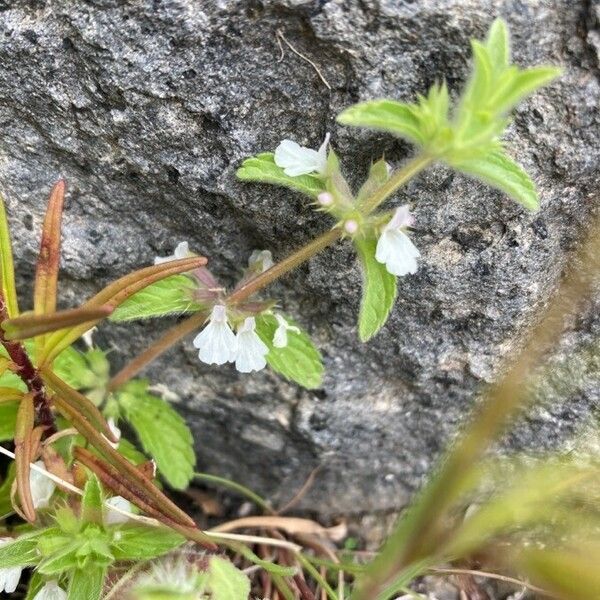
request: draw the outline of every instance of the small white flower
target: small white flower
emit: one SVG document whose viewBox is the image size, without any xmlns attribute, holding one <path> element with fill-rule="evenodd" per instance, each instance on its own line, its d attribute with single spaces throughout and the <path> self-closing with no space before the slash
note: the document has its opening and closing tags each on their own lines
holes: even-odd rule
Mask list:
<svg viewBox="0 0 600 600">
<path fill-rule="evenodd" d="M 186 258 L 190 255 L 189 248 L 189 243 L 185 241 L 177 245 L 173 254 L 165 257 L 157 257 L 153 260 L 155 265 L 162 264 L 174 260 Z"/>
<path fill-rule="evenodd" d="M 42 587 L 34 597 L 33 600 L 67 600 L 67 594 L 63 589 L 59 587 L 56 581 L 49 581 Z"/>
<path fill-rule="evenodd" d="M 267 270 L 272 267 L 274 263 L 271 252 L 267 250 L 254 250 L 250 256 L 248 261 L 248 265 L 252 270 L 256 265 L 258 271 L 263 272 Z"/>
<path fill-rule="evenodd" d="M 119 440 L 121 439 L 121 430 L 117 426 L 113 418 L 111 416 L 107 421 L 108 426 L 111 432 L 117 440 L 116 443 L 107 440 L 110 445 L 114 448 L 118 448 L 119 444 Z"/>
<path fill-rule="evenodd" d="M 95 326 L 85 332 L 82 336 L 82 338 L 84 342 L 89 349 L 93 348 L 93 337 L 94 333 L 99 329 Z"/>
<path fill-rule="evenodd" d="M 108 508 L 104 519 L 105 525 L 113 525 L 125 523 L 130 519 L 121 513 Z M 133 512 L 132 504 L 127 500 L 121 496 L 116 496 L 107 500 L 108 505 L 129 513 Z"/>
<path fill-rule="evenodd" d="M 268 352 L 268 348 L 262 341 L 255 331 L 255 321 L 254 317 L 247 317 L 237 333 L 237 353 L 235 365 L 237 370 L 244 373 L 261 370 L 266 366 L 266 361 L 265 357 Z"/>
<path fill-rule="evenodd" d="M 403 231 L 404 228 L 413 224 L 414 219 L 409 210 L 407 205 L 398 208 L 392 218 L 383 230 L 377 244 L 375 257 L 377 261 L 384 264 L 390 273 L 397 276 L 403 276 L 410 273 L 415 273 L 418 267 L 416 259 L 421 255 L 410 239 Z"/>
<path fill-rule="evenodd" d="M 278 326 L 274 334 L 273 339 L 273 345 L 278 348 L 283 348 L 287 346 L 288 342 L 288 336 L 287 332 L 290 331 L 297 333 L 300 333 L 300 329 L 295 326 L 291 326 L 283 316 L 277 313 L 273 314 L 278 322 Z"/>
<path fill-rule="evenodd" d="M 0 567 L 0 593 L 4 592 L 10 594 L 16 590 L 22 573 L 22 567 Z M 0 546 L 8 544 L 14 541 L 12 538 L 0 538 Z"/>
<path fill-rule="evenodd" d="M 34 508 L 46 508 L 49 504 L 50 499 L 54 492 L 56 487 L 54 482 L 49 478 L 36 470 L 32 469 L 31 468 L 29 481 Z M 34 464 L 43 469 L 45 469 L 45 465 L 43 461 L 38 461 Z"/>
<path fill-rule="evenodd" d="M 193 341 L 193 345 L 199 349 L 199 356 L 200 360 L 208 364 L 215 364 L 220 365 L 228 362 L 232 362 L 236 359 L 237 347 L 236 336 L 228 325 L 225 305 L 218 304 L 213 307 L 210 319 L 208 324 L 196 337 Z"/>
<path fill-rule="evenodd" d="M 316 172 L 322 175 L 326 174 L 327 160 L 327 148 L 331 134 L 327 133 L 324 141 L 318 151 L 305 147 L 301 146 L 292 140 L 286 139 L 281 142 L 276 149 L 274 157 L 275 163 L 278 167 L 283 168 L 285 174 L 292 177 Z"/>
</svg>

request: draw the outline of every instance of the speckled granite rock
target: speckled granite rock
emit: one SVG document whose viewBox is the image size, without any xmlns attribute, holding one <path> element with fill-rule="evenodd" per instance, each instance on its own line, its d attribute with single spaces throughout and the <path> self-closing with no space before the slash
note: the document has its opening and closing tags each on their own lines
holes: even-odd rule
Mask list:
<svg viewBox="0 0 600 600">
<path fill-rule="evenodd" d="M 547 299 L 596 200 L 600 147 L 598 7 L 592 3 L 567 0 L 322 0 L 307 1 L 87 0 L 0 0 L 0 187 L 8 197 L 23 292 L 30 289 L 32 267 L 47 190 L 60 174 L 68 179 L 70 190 L 64 230 L 63 299 L 65 306 L 130 269 L 150 262 L 156 254 L 168 254 L 181 239 L 211 258 L 214 271 L 230 282 L 253 248 L 270 248 L 278 259 L 328 226 L 299 196 L 279 189 L 236 183 L 233 172 L 245 156 L 272 148 L 285 136 L 315 146 L 329 130 L 351 180 L 359 182 L 370 160 L 383 154 L 396 165 L 410 155 L 412 149 L 390 136 L 340 128 L 333 122 L 338 111 L 356 101 L 383 96 L 410 99 L 444 76 L 455 93 L 468 71 L 470 37 L 483 36 L 494 15 L 506 17 L 512 30 L 516 62 L 525 65 L 547 62 L 564 64 L 564 78 L 520 107 L 508 135 L 508 147 L 539 184 L 543 209 L 533 216 L 500 195 L 439 167 L 411 182 L 400 200 L 416 204 L 417 242 L 424 256 L 419 274 L 402 280 L 398 302 L 388 325 L 369 345 L 359 345 L 355 331 L 360 276 L 348 243 L 326 252 L 273 289 L 286 308 L 308 326 L 323 351 L 328 371 L 322 390 L 307 393 L 267 372 L 254 377 L 199 365 L 189 341 L 153 365 L 146 374 L 175 391 L 195 433 L 201 468 L 232 477 L 280 501 L 290 498 L 315 466 L 322 467 L 302 506 L 324 514 L 393 510 L 403 504 L 467 411 L 482 383 L 491 380 L 513 339 L 527 328 Z M 564 407 L 539 409 L 526 425 L 510 434 L 513 446 L 534 448 L 555 446 L 588 417 L 598 398 L 598 386 L 586 361 Z M 120 363 L 169 324 L 165 322 L 104 328 L 101 336 Z M 592 342 L 600 327 L 593 316 L 573 324 L 557 360 Z M 332 90 L 319 79 L 313 67 L 276 41 L 277 30 L 318 65 Z"/>
</svg>

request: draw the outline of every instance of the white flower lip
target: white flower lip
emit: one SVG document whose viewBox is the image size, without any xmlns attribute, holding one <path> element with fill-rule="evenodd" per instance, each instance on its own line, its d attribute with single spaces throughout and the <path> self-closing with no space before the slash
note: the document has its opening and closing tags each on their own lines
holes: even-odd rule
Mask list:
<svg viewBox="0 0 600 600">
<path fill-rule="evenodd" d="M 128 517 L 107 507 L 107 511 L 104 518 L 104 523 L 107 525 L 113 525 L 126 523 L 129 519 Z M 126 512 L 132 513 L 132 506 L 130 502 L 121 496 L 115 496 L 107 500 L 107 504 Z"/>
<path fill-rule="evenodd" d="M 197 335 L 193 341 L 193 345 L 199 349 L 199 357 L 201 361 L 210 364 L 222 365 L 228 362 L 232 362 L 236 359 L 237 351 L 237 340 L 227 321 L 226 308 L 223 304 L 218 304 L 213 307 L 209 322 L 201 332 Z"/>
<path fill-rule="evenodd" d="M 4 592 L 11 595 L 16 589 L 20 580 L 22 571 L 22 567 L 0 567 L 0 593 Z M 14 541 L 12 538 L 0 538 L 0 546 L 8 544 Z"/>
<path fill-rule="evenodd" d="M 321 145 L 318 151 L 300 145 L 292 140 L 286 139 L 281 142 L 275 150 L 274 159 L 277 166 L 283 169 L 285 174 L 292 177 L 314 173 L 325 175 L 327 164 L 327 148 L 331 134 L 327 133 L 324 141 Z"/>
<path fill-rule="evenodd" d="M 404 276 L 408 274 L 413 274 L 418 270 L 417 258 L 421 256 L 418 250 L 402 229 L 414 224 L 414 219 L 409 210 L 407 204 L 398 208 L 389 222 L 383 230 L 377 244 L 375 257 L 377 261 L 385 265 L 388 272 L 396 276 Z"/>
<path fill-rule="evenodd" d="M 117 426 L 113 418 L 109 417 L 107 420 L 108 427 L 117 440 L 117 442 L 112 442 L 107 439 L 107 441 L 112 447 L 116 449 L 119 445 L 119 441 L 121 438 L 121 430 Z M 106 436 L 104 436 L 106 440 Z"/>
<path fill-rule="evenodd" d="M 34 597 L 33 600 L 67 600 L 67 593 L 63 589 L 59 587 L 56 581 L 49 581 L 42 587 Z"/>
<path fill-rule="evenodd" d="M 235 364 L 236 368 L 239 372 L 246 373 L 263 369 L 266 365 L 266 355 L 269 351 L 268 347 L 264 344 L 258 335 L 255 330 L 255 321 L 254 317 L 247 317 L 237 333 L 237 354 Z"/>
<path fill-rule="evenodd" d="M 39 471 L 31 469 L 29 479 L 33 504 L 35 509 L 44 508 L 48 507 L 51 498 L 56 488 L 56 486 L 54 482 Z M 43 469 L 45 469 L 45 465 L 43 461 L 38 461 L 34 464 Z"/>
<path fill-rule="evenodd" d="M 175 260 L 186 258 L 190 255 L 189 248 L 189 242 L 185 241 L 181 242 L 177 245 L 173 254 L 165 257 L 155 257 L 154 262 L 155 265 L 161 264 Z"/>
</svg>

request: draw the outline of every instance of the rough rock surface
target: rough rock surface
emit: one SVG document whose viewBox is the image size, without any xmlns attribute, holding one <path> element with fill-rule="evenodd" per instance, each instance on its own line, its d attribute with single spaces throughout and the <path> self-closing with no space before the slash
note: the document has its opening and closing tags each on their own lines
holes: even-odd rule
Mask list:
<svg viewBox="0 0 600 600">
<path fill-rule="evenodd" d="M 113 278 L 172 251 L 178 241 L 189 240 L 192 248 L 210 257 L 214 271 L 230 283 L 253 248 L 270 248 L 278 259 L 329 225 L 297 195 L 276 188 L 236 183 L 233 173 L 244 157 L 273 147 L 286 136 L 315 147 L 330 130 L 350 178 L 359 183 L 370 160 L 383 155 L 396 165 L 411 155 L 411 147 L 388 136 L 338 127 L 333 118 L 355 101 L 386 96 L 408 100 L 445 76 L 453 93 L 463 84 L 469 61 L 469 37 L 483 37 L 494 15 L 508 19 L 518 64 L 561 63 L 566 69 L 561 80 L 520 107 L 508 134 L 508 148 L 539 184 L 543 209 L 531 215 L 504 197 L 441 167 L 432 169 L 410 184 L 399 200 L 415 203 L 418 226 L 414 237 L 423 254 L 422 269 L 401 281 L 398 303 L 387 327 L 370 343 L 361 346 L 355 332 L 360 276 L 348 243 L 329 250 L 272 289 L 285 308 L 309 328 L 323 351 L 328 372 L 322 390 L 307 393 L 267 372 L 253 377 L 199 364 L 189 340 L 153 365 L 146 374 L 176 392 L 196 436 L 201 468 L 232 477 L 281 502 L 289 499 L 314 467 L 322 467 L 302 506 L 325 515 L 393 510 L 405 502 L 467 412 L 482 384 L 491 379 L 516 338 L 530 325 L 550 295 L 596 199 L 600 154 L 599 9 L 586 0 L 283 0 L 261 1 L 135 0 L 5 0 L 0 2 L 0 187 L 8 199 L 23 293 L 29 290 L 44 205 L 51 183 L 62 174 L 71 186 L 64 227 L 63 302 L 66 306 Z M 589 361 L 580 360 L 565 405 L 540 409 L 508 439 L 514 447 L 554 447 L 589 419 L 598 398 L 598 383 L 589 374 Z M 115 348 L 114 359 L 120 363 L 169 325 L 164 322 L 103 328 L 102 340 Z M 592 316 L 572 324 L 557 360 L 591 344 L 600 327 Z M 329 91 L 310 64 L 276 41 L 278 29 L 292 45 L 316 63 L 331 87 Z M 551 384 L 546 395 L 559 395 Z"/>
</svg>

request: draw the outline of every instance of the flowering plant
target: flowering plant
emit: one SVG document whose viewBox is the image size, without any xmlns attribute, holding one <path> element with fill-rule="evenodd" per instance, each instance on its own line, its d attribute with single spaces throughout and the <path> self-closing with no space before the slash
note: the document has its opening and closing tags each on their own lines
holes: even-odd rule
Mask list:
<svg viewBox="0 0 600 600">
<path fill-rule="evenodd" d="M 414 143 L 419 153 L 397 170 L 381 159 L 371 165 L 368 178 L 356 193 L 350 188 L 327 133 L 318 151 L 284 139 L 275 150 L 245 160 L 236 174 L 241 180 L 286 187 L 307 196 L 333 227 L 276 264 L 268 251 L 254 251 L 238 283 L 229 292 L 207 267 L 207 260 L 181 241 L 172 256 L 156 257 L 155 264 L 118 280 L 76 309 L 56 311 L 61 217 L 66 184 L 60 181 L 52 191 L 45 220 L 37 269 L 32 313 L 19 312 L 7 220 L 0 202 L 0 441 L 14 440 L 14 452 L 0 448 L 15 461 L 0 491 L 1 512 L 18 513 L 24 524 L 14 528 L 6 524 L 0 540 L 0 591 L 14 592 L 24 568 L 34 568 L 27 597 L 38 600 L 100 599 L 118 573 L 118 564 L 149 561 L 182 546 L 187 538 L 210 551 L 233 542 L 228 538 L 205 534 L 157 485 L 159 479 L 175 489 L 185 489 L 194 476 L 195 457 L 192 436 L 185 423 L 166 399 L 155 394 L 148 381 L 135 378 L 153 359 L 190 333 L 200 360 L 208 364 L 234 363 L 237 370 L 246 374 L 268 366 L 285 378 L 311 389 L 320 386 L 324 369 L 321 355 L 306 332 L 271 299 L 258 295 L 270 284 L 341 238 L 353 243 L 364 275 L 358 326 L 359 339 L 367 341 L 384 326 L 396 299 L 397 277 L 414 276 L 419 266 L 418 235 L 411 233 L 415 220 L 408 205 L 381 210 L 382 206 L 400 187 L 436 161 L 495 187 L 531 211 L 539 206 L 533 182 L 505 151 L 501 141 L 512 107 L 560 74 L 555 67 L 539 67 L 522 70 L 510 64 L 508 35 L 504 22 L 496 20 L 484 42 L 473 42 L 474 64 L 471 77 L 452 111 L 446 84 L 436 84 L 413 105 L 390 100 L 369 101 L 346 109 L 337 119 L 342 124 L 384 130 Z M 224 559 L 212 557 L 195 566 L 165 561 L 128 587 L 140 598 L 161 598 L 166 584 L 171 596 L 223 600 L 249 597 L 249 579 Z M 89 331 L 105 317 L 117 322 L 173 315 L 188 315 L 112 378 L 106 352 L 94 346 Z M 284 598 L 289 598 L 287 579 L 304 590 L 293 569 L 257 557 L 250 549 L 237 544 L 235 551 L 272 574 Z M 120 435 L 123 424 L 137 436 L 137 446 Z M 83 336 L 88 348 L 74 346 Z M 327 581 L 321 585 L 331 598 Z"/>
</svg>

